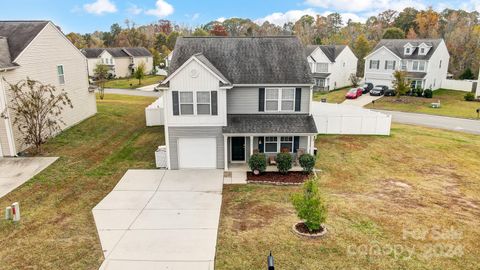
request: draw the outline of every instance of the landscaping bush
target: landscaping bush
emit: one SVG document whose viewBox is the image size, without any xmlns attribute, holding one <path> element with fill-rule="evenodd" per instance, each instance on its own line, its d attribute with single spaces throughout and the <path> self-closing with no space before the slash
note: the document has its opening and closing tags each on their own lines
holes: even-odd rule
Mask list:
<svg viewBox="0 0 480 270">
<path fill-rule="evenodd" d="M 313 155 L 306 153 L 299 157 L 299 162 L 305 173 L 310 173 L 312 172 L 315 165 L 315 158 Z"/>
<path fill-rule="evenodd" d="M 289 153 L 279 153 L 276 158 L 277 166 L 278 170 L 283 174 L 285 174 L 292 168 L 292 164 L 293 160 L 292 155 Z"/>
<path fill-rule="evenodd" d="M 423 96 L 423 92 L 424 92 L 422 88 L 419 87 L 414 90 L 417 97 L 421 97 Z"/>
<path fill-rule="evenodd" d="M 432 98 L 433 96 L 433 91 L 430 89 L 425 89 L 424 92 L 424 96 L 427 98 Z"/>
<path fill-rule="evenodd" d="M 317 179 L 313 178 L 306 181 L 303 186 L 303 193 L 294 194 L 292 197 L 292 201 L 293 205 L 296 210 L 298 217 L 303 220 L 310 232 L 316 231 L 320 229 L 322 224 L 326 219 L 327 213 L 325 204 L 321 197 L 319 193 Z"/>
<path fill-rule="evenodd" d="M 464 97 L 465 100 L 468 101 L 473 101 L 475 100 L 475 96 L 474 94 L 470 92 L 471 93 L 467 93 Z"/>
<path fill-rule="evenodd" d="M 249 166 L 252 171 L 258 170 L 261 173 L 265 171 L 266 169 L 267 163 L 267 159 L 265 154 L 261 153 L 256 153 L 252 155 L 251 155 L 248 164 L 249 162 Z"/>
</svg>

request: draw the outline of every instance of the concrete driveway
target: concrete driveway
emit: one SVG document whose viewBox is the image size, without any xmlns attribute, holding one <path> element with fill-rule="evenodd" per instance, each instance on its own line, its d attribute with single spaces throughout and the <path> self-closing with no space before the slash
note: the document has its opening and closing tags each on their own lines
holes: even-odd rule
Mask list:
<svg viewBox="0 0 480 270">
<path fill-rule="evenodd" d="M 46 168 L 59 158 L 57 157 L 33 157 L 31 158 L 0 158 L 0 198 L 4 196 Z"/>
<path fill-rule="evenodd" d="M 188 269 L 211 270 L 214 266 L 216 243 L 222 197 L 223 171 L 219 170 L 129 170 L 110 193 L 92 210 L 106 260 L 99 269 Z"/>
<path fill-rule="evenodd" d="M 105 88 L 104 91 L 105 94 L 118 94 L 123 95 L 138 96 L 153 97 L 157 97 L 161 96 L 161 92 L 148 91 L 144 91 L 137 89 L 123 89 L 109 88 Z"/>
<path fill-rule="evenodd" d="M 355 99 L 346 99 L 342 104 L 355 106 L 362 107 L 370 103 L 374 100 L 376 100 L 382 97 L 383 96 L 371 96 L 367 93 Z"/>
</svg>

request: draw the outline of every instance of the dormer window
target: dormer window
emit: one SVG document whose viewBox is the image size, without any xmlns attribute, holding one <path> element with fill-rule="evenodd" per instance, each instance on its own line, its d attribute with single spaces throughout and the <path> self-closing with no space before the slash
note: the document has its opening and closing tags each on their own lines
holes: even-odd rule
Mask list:
<svg viewBox="0 0 480 270">
<path fill-rule="evenodd" d="M 413 53 L 414 49 L 414 47 L 409 43 L 407 43 L 404 47 L 404 54 L 407 55 L 411 55 Z"/>
<path fill-rule="evenodd" d="M 405 50 L 405 54 L 411 54 L 411 48 L 407 47 Z"/>
<path fill-rule="evenodd" d="M 419 45 L 419 50 L 418 54 L 421 55 L 425 55 L 429 52 L 430 46 L 424 43 L 423 43 Z"/>
</svg>

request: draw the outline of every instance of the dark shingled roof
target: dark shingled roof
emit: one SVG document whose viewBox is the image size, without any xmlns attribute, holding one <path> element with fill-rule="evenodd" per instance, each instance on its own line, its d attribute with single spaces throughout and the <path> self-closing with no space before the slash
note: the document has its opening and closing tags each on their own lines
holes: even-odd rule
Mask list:
<svg viewBox="0 0 480 270">
<path fill-rule="evenodd" d="M 84 55 L 88 58 L 95 58 L 99 57 L 102 52 L 106 50 L 114 57 L 131 57 L 129 56 L 138 57 L 145 57 L 152 56 L 152 54 L 146 48 L 142 47 L 127 47 L 125 48 L 89 48 L 83 49 L 81 50 Z"/>
<path fill-rule="evenodd" d="M 195 57 L 212 71 L 225 81 L 226 81 L 226 83 L 230 84 L 230 83 L 226 77 L 210 62 L 202 53 L 197 53 L 199 54 L 195 54 Z"/>
<path fill-rule="evenodd" d="M 384 46 L 398 56 L 403 59 L 426 60 L 430 59 L 433 54 L 443 40 L 441 39 L 381 39 L 375 47 L 373 51 L 375 51 L 380 48 Z M 423 43 L 431 47 L 429 51 L 426 55 L 418 55 L 418 48 L 414 48 L 413 54 L 409 55 L 404 55 L 404 46 L 408 43 L 414 46 L 418 46 Z"/>
<path fill-rule="evenodd" d="M 335 62 L 335 61 L 338 56 L 346 47 L 346 45 L 308 45 L 306 49 L 307 53 L 307 56 L 311 56 L 309 55 L 318 47 L 319 47 L 331 62 Z"/>
<path fill-rule="evenodd" d="M 312 84 L 311 72 L 305 57 L 304 47 L 300 43 L 299 39 L 293 36 L 279 36 L 275 37 L 182 37 L 178 38 L 174 49 L 170 71 L 170 75 L 196 53 L 202 53 L 216 69 L 218 69 L 232 84 Z"/>
<path fill-rule="evenodd" d="M 312 116 L 307 114 L 230 114 L 227 117 L 227 126 L 223 128 L 223 133 L 227 133 L 232 134 L 232 133 L 273 134 L 279 133 L 284 134 L 316 134 L 317 130 L 316 125 Z"/>
<path fill-rule="evenodd" d="M 8 39 L 4 37 L 0 37 L 0 69 L 7 69 L 17 67 L 18 65 L 14 63 L 12 63 L 12 60 L 10 54 L 8 43 Z"/>
<path fill-rule="evenodd" d="M 7 38 L 10 55 L 11 60 L 14 61 L 18 56 L 30 43 L 49 22 L 50 21 L 0 21 L 0 36 Z"/>
</svg>

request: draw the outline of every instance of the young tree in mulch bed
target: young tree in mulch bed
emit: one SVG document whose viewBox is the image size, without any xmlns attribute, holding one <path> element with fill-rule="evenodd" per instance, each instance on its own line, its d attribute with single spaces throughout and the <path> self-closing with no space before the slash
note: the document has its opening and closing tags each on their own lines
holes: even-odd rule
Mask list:
<svg viewBox="0 0 480 270">
<path fill-rule="evenodd" d="M 326 232 L 326 227 L 322 224 L 326 221 L 327 213 L 325 204 L 319 193 L 317 178 L 312 178 L 307 181 L 304 184 L 302 193 L 294 194 L 292 197 L 292 202 L 297 212 L 297 216 L 304 221 L 294 224 L 294 232 L 300 235 L 310 237 L 318 237 L 324 235 Z"/>
</svg>

